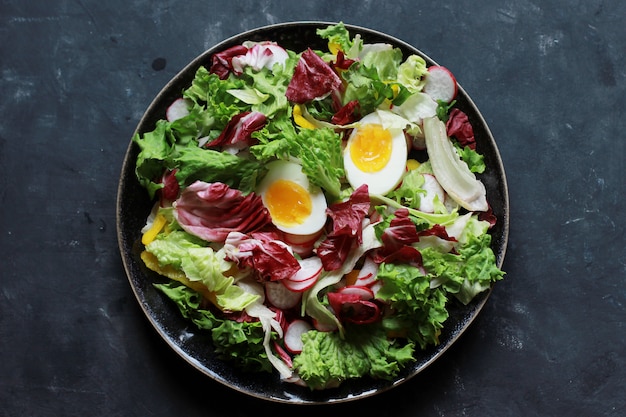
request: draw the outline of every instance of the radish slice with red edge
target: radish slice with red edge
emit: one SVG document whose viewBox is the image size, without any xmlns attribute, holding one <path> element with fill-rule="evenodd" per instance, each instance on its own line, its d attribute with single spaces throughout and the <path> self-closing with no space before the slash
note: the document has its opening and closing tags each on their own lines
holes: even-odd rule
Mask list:
<svg viewBox="0 0 626 417">
<path fill-rule="evenodd" d="M 310 277 L 315 276 L 321 274 L 323 268 L 321 259 L 315 255 L 311 257 L 299 260 L 300 268 L 295 274 L 288 278 L 288 280 L 296 282 L 300 281 L 304 281 L 310 279 Z"/>
<path fill-rule="evenodd" d="M 282 280 L 282 282 L 286 287 L 292 291 L 301 292 L 306 290 L 314 285 L 317 280 L 321 275 L 323 268 L 322 263 L 320 258 L 316 256 L 311 256 L 313 257 L 306 258 L 299 261 L 301 268 L 289 278 Z"/>
<path fill-rule="evenodd" d="M 189 115 L 188 104 L 186 100 L 182 98 L 178 98 L 167 108 L 166 113 L 166 118 L 168 122 L 172 122 L 176 120 L 180 119 L 188 115 Z"/>
<path fill-rule="evenodd" d="M 303 348 L 302 335 L 306 332 L 313 329 L 313 328 L 309 322 L 300 319 L 296 319 L 288 325 L 284 335 L 284 344 L 287 350 L 292 353 L 297 354 L 301 353 Z"/>
<path fill-rule="evenodd" d="M 321 231 L 313 234 L 307 235 L 295 235 L 287 233 L 284 234 L 284 241 L 291 246 L 294 252 L 303 257 L 309 257 L 313 253 L 314 245 L 321 235 Z"/>
<path fill-rule="evenodd" d="M 423 91 L 430 96 L 433 100 L 438 101 L 440 100 L 449 103 L 456 97 L 458 89 L 456 80 L 453 74 L 446 68 L 442 66 L 430 66 L 427 72 Z"/>
<path fill-rule="evenodd" d="M 299 293 L 305 291 L 310 288 L 314 285 L 321 274 L 316 275 L 312 276 L 305 280 L 297 281 L 293 281 L 286 279 L 282 281 L 284 286 L 291 291 Z"/>
<path fill-rule="evenodd" d="M 289 309 L 295 307 L 301 300 L 302 296 L 302 292 L 295 292 L 291 290 L 283 284 L 282 281 L 269 281 L 265 283 L 265 292 L 268 302 L 280 309 Z"/>
<path fill-rule="evenodd" d="M 374 294 L 372 290 L 368 287 L 355 285 L 343 287 L 336 291 L 345 295 L 352 294 L 359 297 L 359 299 L 364 300 L 369 300 L 374 298 Z"/>
<path fill-rule="evenodd" d="M 377 274 L 379 266 L 370 258 L 366 257 L 364 261 L 363 266 L 358 274 L 357 279 L 355 285 L 360 286 L 370 286 L 377 282 Z"/>
</svg>

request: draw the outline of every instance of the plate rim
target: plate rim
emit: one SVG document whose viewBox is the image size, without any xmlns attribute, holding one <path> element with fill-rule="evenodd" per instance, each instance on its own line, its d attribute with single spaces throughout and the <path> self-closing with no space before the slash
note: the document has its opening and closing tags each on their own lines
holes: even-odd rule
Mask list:
<svg viewBox="0 0 626 417">
<path fill-rule="evenodd" d="M 127 244 L 123 229 L 123 192 L 127 186 L 126 172 L 134 172 L 135 160 L 132 150 L 137 146 L 131 139 L 127 145 L 120 173 L 116 199 L 116 228 L 118 247 L 125 272 L 135 298 L 149 322 L 166 344 L 182 359 L 203 374 L 215 381 L 236 391 L 256 398 L 280 403 L 299 404 L 328 404 L 354 401 L 382 393 L 415 377 L 435 362 L 463 335 L 478 316 L 492 293 L 494 286 L 480 295 L 481 299 L 475 304 L 474 312 L 468 320 L 464 321 L 447 344 L 440 348 L 414 371 L 404 377 L 395 379 L 385 386 L 370 392 L 362 392 L 356 395 L 339 398 L 325 398 L 324 400 L 290 397 L 267 396 L 260 392 L 234 385 L 222 376 L 202 365 L 199 360 L 191 356 L 179 345 L 175 343 L 151 312 L 148 305 L 133 282 L 129 254 L 124 252 Z M 299 27 L 326 27 L 340 22 L 309 20 L 277 23 L 261 26 L 244 31 L 226 38 L 207 49 L 191 60 L 166 83 L 149 103 L 138 122 L 131 137 L 146 130 L 141 128 L 148 122 L 147 116 L 155 113 L 163 96 L 184 78 L 188 77 L 190 71 L 206 62 L 211 55 L 232 43 L 262 32 Z M 497 166 L 493 167 L 498 171 L 499 185 L 503 207 L 502 229 L 498 251 L 494 250 L 497 266 L 502 268 L 508 244 L 510 208 L 508 185 L 502 159 L 494 137 L 482 113 L 460 83 L 458 83 L 459 94 L 474 111 L 474 115 L 485 131 L 485 137 L 481 140 L 488 140 L 490 151 L 494 153 Z M 416 47 L 394 36 L 374 29 L 352 24 L 344 23 L 346 29 L 352 33 L 357 32 L 364 36 L 369 35 L 389 40 L 394 46 L 400 46 L 406 50 L 417 52 L 431 65 L 439 64 Z"/>
</svg>

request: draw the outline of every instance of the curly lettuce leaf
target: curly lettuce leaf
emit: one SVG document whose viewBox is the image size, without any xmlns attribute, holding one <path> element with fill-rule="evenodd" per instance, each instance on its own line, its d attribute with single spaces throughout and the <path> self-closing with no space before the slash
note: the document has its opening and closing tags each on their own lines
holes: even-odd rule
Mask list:
<svg viewBox="0 0 626 417">
<path fill-rule="evenodd" d="M 394 96 L 394 91 L 391 85 L 381 80 L 376 69 L 372 67 L 367 67 L 363 65 L 354 65 L 341 74 L 346 83 L 346 88 L 343 99 L 343 105 L 355 100 L 358 101 L 361 114 L 369 114 L 375 110 L 386 100 L 392 100 Z"/>
<path fill-rule="evenodd" d="M 152 199 L 156 192 L 164 186 L 160 180 L 166 166 L 168 166 L 170 156 L 174 148 L 173 140 L 171 136 L 168 122 L 164 120 L 158 121 L 154 130 L 141 135 L 137 133 L 133 136 L 132 141 L 138 145 L 140 150 L 137 157 L 136 164 L 135 173 L 140 183 L 148 192 Z"/>
<path fill-rule="evenodd" d="M 200 329 L 210 331 L 216 354 L 223 360 L 230 360 L 243 369 L 249 371 L 260 371 L 271 372 L 273 368 L 267 357 L 263 344 L 264 334 L 261 322 L 239 322 L 218 317 L 210 310 L 203 307 L 203 300 L 201 295 L 195 291 L 185 286 L 175 282 L 170 282 L 165 284 L 154 284 L 154 286 L 174 302 L 183 316 L 191 321 Z"/>
<path fill-rule="evenodd" d="M 226 152 L 200 148 L 196 146 L 181 147 L 173 158 L 173 165 L 178 169 L 175 175 L 180 184 L 187 185 L 199 180 L 209 183 L 216 182 L 221 182 L 246 194 L 254 190 L 258 174 L 263 172 L 263 167 L 259 162 L 253 159 L 245 159 Z"/>
<path fill-rule="evenodd" d="M 233 116 L 242 112 L 250 110 L 250 105 L 240 100 L 228 92 L 232 90 L 244 89 L 246 85 L 245 81 L 232 76 L 224 80 L 220 79 L 218 75 L 210 73 L 205 67 L 200 67 L 197 71 L 191 85 L 183 93 L 183 97 L 192 101 L 204 107 L 208 113 L 212 115 L 219 126 L 224 127 Z"/>
<path fill-rule="evenodd" d="M 273 117 L 276 113 L 287 110 L 289 104 L 285 94 L 293 72 L 293 68 L 295 61 L 293 52 L 290 52 L 290 58 L 286 61 L 285 65 L 276 65 L 272 70 L 265 68 L 257 71 L 250 67 L 246 67 L 243 74 L 239 77 L 247 81 L 244 88 L 228 90 L 230 94 L 235 96 L 244 102 L 249 103 L 252 111 L 257 111 L 264 114 L 268 119 Z"/>
<path fill-rule="evenodd" d="M 421 92 L 423 89 L 425 82 L 425 76 L 427 72 L 427 68 L 425 60 L 421 56 L 415 55 L 411 55 L 406 58 L 406 60 L 399 65 L 397 80 L 403 85 L 412 93 Z"/>
<path fill-rule="evenodd" d="M 197 140 L 203 137 L 207 137 L 212 138 L 219 135 L 220 131 L 216 126 L 216 120 L 214 115 L 202 106 L 196 103 L 192 103 L 189 109 L 189 114 L 183 117 L 170 122 L 170 128 L 177 145 L 195 145 Z"/>
<path fill-rule="evenodd" d="M 457 253 L 443 253 L 433 247 L 428 247 L 421 250 L 423 264 L 431 279 L 447 292 L 452 294 L 464 304 L 468 304 L 476 295 L 489 289 L 493 282 L 500 280 L 504 277 L 504 272 L 497 267 L 495 256 L 490 246 L 491 242 L 491 235 L 483 232 L 475 220 L 469 222 L 465 229 L 473 231 L 464 231 L 460 238 L 461 246 L 457 249 Z"/>
<path fill-rule="evenodd" d="M 353 42 L 348 31 L 343 22 L 339 22 L 339 23 L 335 25 L 331 25 L 323 29 L 319 29 L 316 31 L 317 35 L 324 39 L 328 40 L 329 44 L 334 44 L 339 46 L 342 51 L 347 52 L 353 47 Z"/>
<path fill-rule="evenodd" d="M 480 154 L 475 150 L 468 146 L 462 147 L 455 143 L 455 148 L 457 152 L 461 158 L 468 166 L 471 172 L 476 173 L 483 173 L 486 168 L 484 161 L 484 156 Z"/>
<path fill-rule="evenodd" d="M 231 320 L 224 320 L 219 326 L 212 329 L 212 339 L 215 346 L 215 351 L 221 359 L 231 360 L 240 365 L 243 370 L 271 372 L 274 368 L 268 359 L 263 343 L 265 334 L 261 322 L 239 322 Z"/>
<path fill-rule="evenodd" d="M 299 132 L 298 139 L 300 146 L 299 156 L 302 162 L 303 171 L 312 183 L 324 189 L 332 199 L 338 199 L 341 189 L 341 184 L 340 180 L 344 175 L 343 161 L 341 147 L 341 136 L 328 127 L 322 129 L 304 129 Z"/>
<path fill-rule="evenodd" d="M 379 80 L 386 82 L 392 81 L 396 81 L 398 76 L 398 68 L 402 59 L 402 53 L 401 49 L 389 47 L 390 48 L 378 48 L 367 53 L 361 61 L 363 66 L 369 68 L 375 68 Z"/>
<path fill-rule="evenodd" d="M 337 199 L 341 191 L 341 179 L 345 174 L 343 166 L 343 161 L 341 145 L 341 136 L 332 129 L 328 128 L 308 129 L 302 129 L 296 130 L 288 116 L 284 115 L 270 123 L 263 129 L 254 133 L 253 137 L 259 140 L 259 144 L 253 145 L 250 149 L 251 153 L 259 160 L 264 161 L 275 158 L 288 160 L 294 158 L 299 159 L 303 171 L 311 183 L 320 187 L 325 190 L 332 200 Z"/>
<path fill-rule="evenodd" d="M 353 326 L 343 339 L 338 332 L 328 332 L 310 331 L 302 334 L 303 350 L 293 361 L 294 368 L 311 389 L 321 389 L 337 385 L 346 380 L 366 376 L 379 379 L 392 379 L 407 364 L 413 361 L 414 344 L 410 343 L 402 345 L 397 341 L 388 339 L 383 329 L 378 326 Z"/>
<path fill-rule="evenodd" d="M 382 324 L 391 333 L 404 335 L 410 340 L 419 344 L 423 349 L 430 345 L 437 345 L 439 341 L 439 335 L 445 321 L 448 317 L 448 312 L 446 308 L 447 298 L 445 292 L 442 288 L 430 288 L 430 278 L 421 272 L 419 268 L 403 264 L 381 264 L 377 277 L 383 284 L 376 296 L 381 299 L 390 302 L 395 314 L 384 318 Z"/>
<path fill-rule="evenodd" d="M 388 194 L 388 197 L 393 199 L 399 203 L 415 209 L 419 208 L 421 197 L 427 193 L 422 187 L 425 181 L 423 175 L 417 170 L 412 170 L 405 174 L 399 187 Z"/>
</svg>

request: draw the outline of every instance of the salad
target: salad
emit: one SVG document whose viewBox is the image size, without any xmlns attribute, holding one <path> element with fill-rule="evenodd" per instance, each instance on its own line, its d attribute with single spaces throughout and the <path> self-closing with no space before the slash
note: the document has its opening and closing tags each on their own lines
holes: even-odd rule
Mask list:
<svg viewBox="0 0 626 417">
<path fill-rule="evenodd" d="M 416 352 L 437 344 L 452 303 L 466 304 L 504 276 L 491 249 L 490 229 L 495 223 L 484 187 L 477 175 L 486 170 L 482 155 L 477 152 L 472 126 L 466 114 L 455 106 L 457 86 L 454 76 L 443 66 L 430 66 L 418 55 L 403 56 L 402 51 L 388 44 L 370 44 L 340 23 L 316 31 L 329 47 L 325 50 L 292 51 L 271 40 L 244 43 L 214 54 L 209 65 L 199 67 L 192 82 L 167 109 L 166 118 L 158 121 L 152 130 L 132 137 L 139 149 L 134 172 L 155 203 L 142 230 L 142 259 L 146 267 L 166 278 L 154 285 L 176 305 L 185 318 L 210 334 L 215 355 L 251 372 L 275 372 L 280 380 L 324 390 L 355 378 L 392 379 L 415 358 Z"/>
</svg>

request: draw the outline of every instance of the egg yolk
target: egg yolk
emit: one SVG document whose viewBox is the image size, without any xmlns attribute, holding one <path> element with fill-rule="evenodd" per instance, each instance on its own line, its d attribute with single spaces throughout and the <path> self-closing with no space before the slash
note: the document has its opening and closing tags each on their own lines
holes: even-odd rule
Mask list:
<svg viewBox="0 0 626 417">
<path fill-rule="evenodd" d="M 392 149 L 392 135 L 380 125 L 376 124 L 367 124 L 358 129 L 352 141 L 350 152 L 351 159 L 359 170 L 370 173 L 377 172 L 386 166 L 390 160 Z"/>
<path fill-rule="evenodd" d="M 293 227 L 301 224 L 311 215 L 312 209 L 312 201 L 309 192 L 302 186 L 294 182 L 286 180 L 277 180 L 270 185 L 265 194 L 265 203 L 275 224 L 285 227 Z"/>
</svg>

